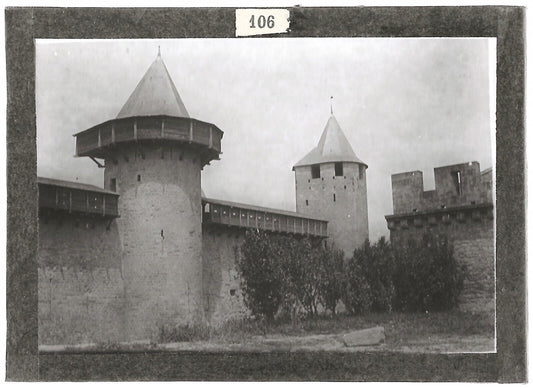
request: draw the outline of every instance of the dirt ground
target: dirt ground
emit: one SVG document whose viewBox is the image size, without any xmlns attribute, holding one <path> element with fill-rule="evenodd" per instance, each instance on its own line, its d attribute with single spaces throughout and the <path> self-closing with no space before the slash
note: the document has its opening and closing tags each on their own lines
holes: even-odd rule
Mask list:
<svg viewBox="0 0 533 389">
<path fill-rule="evenodd" d="M 116 344 L 110 347 L 106 347 L 106 351 L 129 351 L 145 349 L 152 351 L 190 351 L 213 352 L 235 351 L 252 352 L 286 351 L 290 352 L 309 351 L 326 351 L 345 352 L 376 351 L 416 353 L 488 353 L 495 352 L 495 340 L 489 337 L 478 335 L 453 336 L 449 335 L 436 335 L 416 337 L 399 342 L 387 342 L 386 336 L 384 342 L 376 345 L 347 347 L 342 340 L 343 333 L 342 334 L 291 336 L 275 335 L 255 336 L 242 343 L 234 343 L 206 341 L 181 342 L 161 344 L 156 344 L 145 342 Z M 100 350 L 100 345 L 94 344 L 83 344 L 79 345 L 65 345 L 41 346 L 39 351 L 50 352 L 72 352 L 95 351 Z"/>
<path fill-rule="evenodd" d="M 388 343 L 386 337 L 384 342 L 378 345 L 366 346 L 347 347 L 342 340 L 342 334 L 329 335 L 289 336 L 270 335 L 254 337 L 245 343 L 184 342 L 161 345 L 165 350 L 174 351 L 221 351 L 225 350 L 238 351 L 326 351 L 347 352 L 370 351 L 387 351 L 417 353 L 486 353 L 495 352 L 495 342 L 493 338 L 476 335 L 453 336 L 449 335 L 434 335 L 408 339 L 400 343 Z"/>
<path fill-rule="evenodd" d="M 40 351 L 47 352 L 144 351 L 198 351 L 213 352 L 236 351 L 269 352 L 282 351 L 286 352 L 315 351 L 356 352 L 360 351 L 422 353 L 495 353 L 494 318 L 492 312 L 478 313 L 468 313 L 457 311 L 434 313 L 382 313 L 359 316 L 339 316 L 335 318 L 320 317 L 299 322 L 274 323 L 266 328 L 256 321 L 248 320 L 232 323 L 215 331 L 208 332 L 208 328 L 185 328 L 174 336 L 161 339 L 157 342 L 147 340 L 133 343 L 101 343 L 70 345 L 40 345 Z M 381 343 L 369 346 L 346 346 L 343 340 L 344 336 L 361 330 L 380 326 L 384 332 L 384 339 Z"/>
</svg>

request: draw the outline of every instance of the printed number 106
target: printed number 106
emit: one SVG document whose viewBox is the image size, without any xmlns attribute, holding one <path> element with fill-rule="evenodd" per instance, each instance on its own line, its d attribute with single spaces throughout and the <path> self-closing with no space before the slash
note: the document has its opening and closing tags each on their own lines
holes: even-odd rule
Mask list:
<svg viewBox="0 0 533 389">
<path fill-rule="evenodd" d="M 257 27 L 261 28 L 265 28 L 265 26 L 268 28 L 273 28 L 275 24 L 274 19 L 274 15 L 268 15 L 270 16 L 266 17 L 263 15 L 259 15 L 257 18 Z M 252 15 L 249 21 L 250 23 L 250 28 L 256 28 L 255 21 L 256 21 L 255 16 L 256 15 Z"/>
</svg>

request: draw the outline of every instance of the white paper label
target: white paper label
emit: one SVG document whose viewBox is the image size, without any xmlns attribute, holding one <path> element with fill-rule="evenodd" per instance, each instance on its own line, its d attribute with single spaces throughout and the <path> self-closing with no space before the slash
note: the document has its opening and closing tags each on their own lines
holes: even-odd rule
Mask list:
<svg viewBox="0 0 533 389">
<path fill-rule="evenodd" d="M 288 32 L 290 11 L 286 9 L 236 9 L 236 36 L 246 36 L 266 34 L 275 34 Z"/>
</svg>

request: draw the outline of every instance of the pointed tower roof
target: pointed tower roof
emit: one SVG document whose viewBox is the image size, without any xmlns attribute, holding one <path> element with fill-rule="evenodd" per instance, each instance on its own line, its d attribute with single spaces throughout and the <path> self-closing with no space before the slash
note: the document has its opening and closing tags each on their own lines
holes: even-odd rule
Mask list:
<svg viewBox="0 0 533 389">
<path fill-rule="evenodd" d="M 159 52 L 156 59 L 149 68 L 118 114 L 116 119 L 138 116 L 146 116 L 165 115 L 177 117 L 189 118 L 189 115 L 181 98 L 171 78 Z"/>
<path fill-rule="evenodd" d="M 310 151 L 305 157 L 295 164 L 293 168 L 310 165 L 331 162 L 353 162 L 367 165 L 357 157 L 336 119 L 332 114 L 329 119 L 322 134 L 317 147 Z"/>
</svg>

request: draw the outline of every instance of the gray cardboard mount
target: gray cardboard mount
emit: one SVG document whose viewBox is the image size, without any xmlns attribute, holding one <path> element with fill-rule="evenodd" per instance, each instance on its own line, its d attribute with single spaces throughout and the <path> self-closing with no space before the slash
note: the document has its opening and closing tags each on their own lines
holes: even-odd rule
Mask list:
<svg viewBox="0 0 533 389">
<path fill-rule="evenodd" d="M 61 380 L 269 380 L 382 381 L 477 381 L 522 382 L 526 381 L 525 231 L 524 36 L 525 8 L 516 7 L 482 6 L 478 7 L 394 7 L 290 8 L 291 30 L 282 37 L 497 37 L 497 157 L 496 182 L 497 204 L 497 353 L 441 355 L 361 352 L 347 355 L 328 353 L 242 353 L 200 354 L 189 353 L 39 354 L 37 350 L 37 216 L 35 89 L 35 38 L 71 39 L 164 38 L 227 38 L 235 36 L 235 8 L 6 8 L 5 13 L 6 28 L 7 114 L 7 354 L 6 379 L 10 381 Z"/>
</svg>

